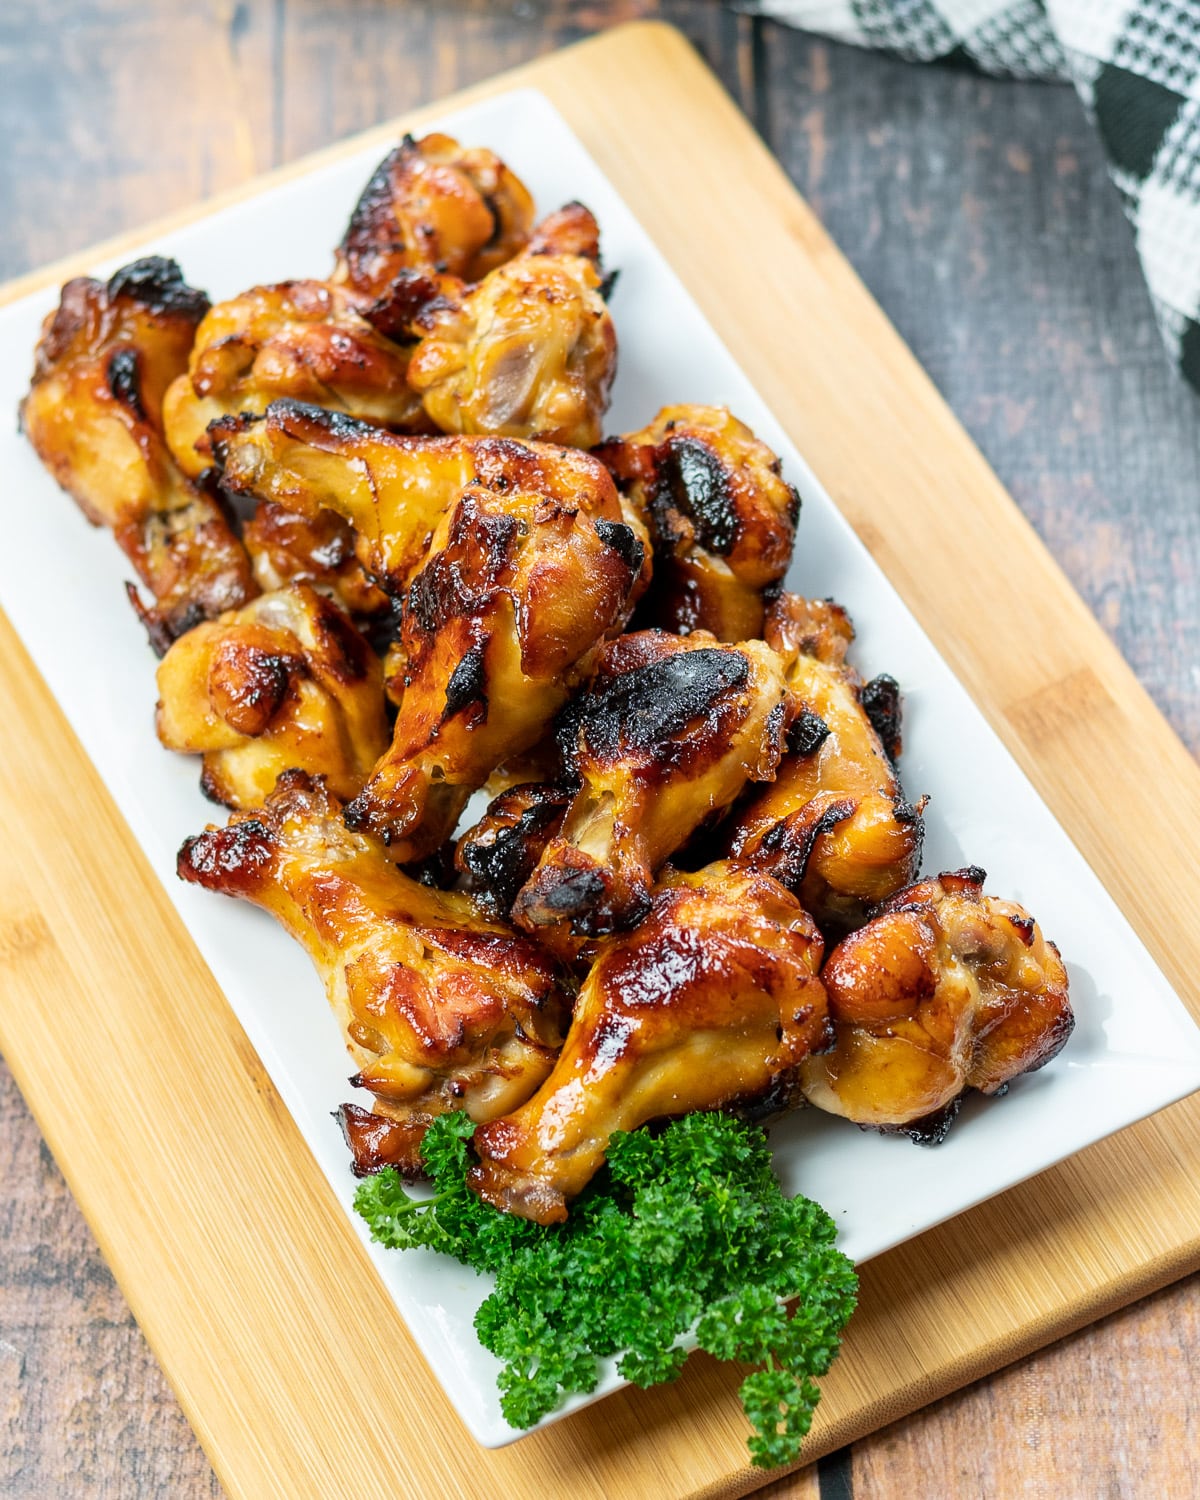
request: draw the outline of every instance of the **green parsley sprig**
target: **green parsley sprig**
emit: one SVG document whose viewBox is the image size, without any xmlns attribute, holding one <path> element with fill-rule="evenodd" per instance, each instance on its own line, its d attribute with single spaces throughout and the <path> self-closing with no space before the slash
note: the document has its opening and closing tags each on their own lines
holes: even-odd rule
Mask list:
<svg viewBox="0 0 1200 1500">
<path fill-rule="evenodd" d="M 606 1168 L 576 1203 L 566 1224 L 545 1228 L 500 1212 L 481 1202 L 466 1186 L 472 1121 L 459 1112 L 435 1120 L 422 1147 L 435 1190 L 430 1199 L 414 1199 L 392 1169 L 365 1179 L 354 1201 L 376 1241 L 393 1248 L 429 1247 L 495 1278 L 495 1287 L 480 1308 L 474 1324 L 482 1344 L 505 1362 L 499 1381 L 503 1414 L 515 1427 L 530 1427 L 569 1394 L 594 1390 L 603 1358 L 619 1355 L 618 1371 L 642 1387 L 676 1378 L 686 1357 L 685 1335 L 716 1358 L 756 1365 L 739 1390 L 752 1430 L 748 1445 L 754 1464 L 770 1469 L 796 1460 L 820 1394 L 814 1379 L 828 1371 L 855 1303 L 857 1281 L 851 1262 L 835 1248 L 836 1228 L 826 1212 L 806 1198 L 785 1198 L 775 1177 L 763 1130 L 716 1113 L 694 1113 L 653 1132 L 645 1129 L 613 1136 Z"/>
</svg>

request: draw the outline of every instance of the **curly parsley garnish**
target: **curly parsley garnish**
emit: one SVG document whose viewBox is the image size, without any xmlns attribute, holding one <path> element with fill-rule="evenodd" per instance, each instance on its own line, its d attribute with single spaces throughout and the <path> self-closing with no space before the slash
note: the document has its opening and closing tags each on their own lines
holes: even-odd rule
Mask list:
<svg viewBox="0 0 1200 1500">
<path fill-rule="evenodd" d="M 618 1371 L 640 1387 L 675 1379 L 687 1355 L 679 1340 L 691 1330 L 699 1347 L 718 1358 L 760 1365 L 741 1383 L 740 1396 L 753 1431 L 748 1444 L 754 1464 L 770 1469 L 796 1460 L 820 1396 L 814 1379 L 829 1370 L 856 1299 L 857 1281 L 852 1265 L 835 1247 L 836 1226 L 821 1208 L 805 1198 L 785 1198 L 774 1175 L 764 1132 L 719 1114 L 690 1114 L 654 1134 L 644 1129 L 612 1137 L 607 1168 L 573 1207 L 567 1224 L 545 1228 L 500 1212 L 481 1202 L 466 1186 L 472 1121 L 459 1112 L 435 1120 L 422 1148 L 436 1190 L 430 1199 L 410 1198 L 395 1170 L 385 1170 L 360 1184 L 354 1202 L 376 1241 L 393 1248 L 430 1247 L 495 1278 L 496 1285 L 475 1316 L 480 1342 L 505 1362 L 499 1381 L 503 1414 L 515 1427 L 530 1427 L 569 1394 L 594 1390 L 602 1358 L 619 1354 Z"/>
</svg>

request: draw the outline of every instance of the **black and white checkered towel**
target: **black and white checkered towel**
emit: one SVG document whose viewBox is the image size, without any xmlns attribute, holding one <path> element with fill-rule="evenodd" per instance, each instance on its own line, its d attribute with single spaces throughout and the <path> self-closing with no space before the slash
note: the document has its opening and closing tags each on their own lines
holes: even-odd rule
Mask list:
<svg viewBox="0 0 1200 1500">
<path fill-rule="evenodd" d="M 862 45 L 888 50 L 911 60 L 940 60 L 970 64 L 988 73 L 1020 78 L 1071 79 L 1095 121 L 1107 153 L 1110 171 L 1135 232 L 1138 251 L 1164 339 L 1186 378 L 1200 390 L 1200 0 L 750 0 L 739 8 L 755 10 L 798 27 Z"/>
</svg>

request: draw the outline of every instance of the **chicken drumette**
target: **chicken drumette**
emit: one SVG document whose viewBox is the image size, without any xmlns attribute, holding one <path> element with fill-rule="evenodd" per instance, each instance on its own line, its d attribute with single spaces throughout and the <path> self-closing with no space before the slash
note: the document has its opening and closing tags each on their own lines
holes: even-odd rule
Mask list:
<svg viewBox="0 0 1200 1500">
<path fill-rule="evenodd" d="M 481 1123 L 513 1110 L 533 1093 L 550 1072 L 570 1011 L 551 964 L 528 940 L 480 916 L 468 897 L 427 889 L 395 868 L 376 842 L 345 829 L 338 800 L 319 782 L 297 771 L 285 773 L 263 806 L 184 842 L 177 867 L 182 879 L 253 903 L 270 911 L 305 948 L 320 975 L 358 1069 L 353 1081 L 375 1094 L 374 1115 L 348 1105 L 341 1115 L 360 1172 L 391 1162 L 408 1172 L 420 1171 L 420 1141 L 432 1117 L 459 1108 Z"/>
<path fill-rule="evenodd" d="M 654 553 L 654 580 L 638 619 L 680 633 L 703 628 L 726 642 L 751 638 L 762 632 L 765 593 L 786 573 L 792 552 L 800 504 L 798 492 L 781 477 L 781 461 L 744 425 L 723 408 L 683 405 L 664 407 L 646 429 L 606 442 L 597 451 L 650 529 Z"/>
<path fill-rule="evenodd" d="M 416 321 L 423 335 L 407 370 L 410 385 L 421 394 L 427 415 L 445 432 L 498 434 L 589 447 L 598 442 L 616 368 L 616 332 L 603 295 L 603 281 L 596 263 L 598 236 L 594 218 L 583 206 L 574 203 L 543 222 L 525 251 L 489 273 L 476 287 L 435 299 Z"/>
<path fill-rule="evenodd" d="M 496 766 L 533 745 L 588 670 L 603 639 L 624 627 L 643 572 L 644 543 L 625 520 L 611 477 L 598 461 L 577 451 L 495 438 L 404 439 L 297 403 L 276 403 L 261 423 L 232 423 L 215 437 L 227 485 L 307 514 L 332 507 L 356 526 L 361 559 L 402 602 L 399 643 L 390 660 L 393 697 L 400 703 L 393 744 L 346 813 L 352 825 L 384 837 L 401 863 L 429 854 L 448 837 L 467 799 Z"/>
<path fill-rule="evenodd" d="M 159 651 L 192 625 L 243 603 L 256 592 L 247 556 L 218 501 L 187 482 L 172 460 L 163 437 L 163 394 L 186 365 L 197 327 L 209 306 L 205 295 L 187 286 L 175 262 L 152 257 L 123 267 L 105 283 L 82 277 L 65 284 L 58 309 L 46 319 L 36 353 L 32 387 L 21 407 L 21 425 L 45 465 L 93 523 L 108 526 L 155 602 L 144 607 L 131 585 L 131 597 Z"/>
<path fill-rule="evenodd" d="M 256 287 L 211 309 L 199 325 L 186 372 L 173 381 L 163 403 L 166 434 L 176 460 L 186 473 L 198 475 L 213 462 L 209 426 L 222 417 L 263 413 L 272 400 L 286 398 L 310 402 L 372 423 L 407 430 L 429 430 L 419 399 L 406 380 L 410 351 L 374 325 L 381 322 L 389 332 L 395 320 L 394 309 L 382 309 L 351 288 L 312 279 Z"/>
<path fill-rule="evenodd" d="M 1057 949 L 1019 905 L 983 894 L 984 872 L 972 867 L 918 883 L 892 897 L 879 914 L 843 940 L 831 954 L 822 973 L 837 1037 L 834 1050 L 803 1064 L 803 1093 L 817 1107 L 886 1132 L 904 1131 L 925 1142 L 941 1140 L 967 1088 L 994 1095 L 1017 1076 L 1047 1064 L 1065 1044 L 1073 1027 L 1066 970 Z"/>
<path fill-rule="evenodd" d="M 559 832 L 551 838 L 513 907 L 514 920 L 530 932 L 569 923 L 578 933 L 604 933 L 629 925 L 645 913 L 655 873 L 699 826 L 731 805 L 748 780 L 770 779 L 782 753 L 790 715 L 782 659 L 760 640 L 725 646 L 703 632 L 683 637 L 647 630 L 622 637 L 603 648 L 591 684 L 565 711 L 558 729 L 565 778 L 574 795 Z"/>
<path fill-rule="evenodd" d="M 824 993 L 817 975 L 823 950 L 821 935 L 795 898 L 770 877 L 721 862 L 693 874 L 671 874 L 660 884 L 648 915 L 632 933 L 605 940 L 579 995 L 566 1043 L 550 1076 L 527 1104 L 477 1130 L 474 1140 L 480 1161 L 469 1178 L 478 1194 L 501 1209 L 547 1224 L 565 1219 L 567 1201 L 577 1195 L 602 1164 L 610 1135 L 660 1117 L 742 1103 L 770 1113 L 798 1098 L 798 1069 L 804 1059 L 830 1041 Z"/>
<path fill-rule="evenodd" d="M 843 659 L 854 632 L 844 611 L 835 604 L 784 594 L 769 608 L 765 629 L 767 641 L 790 662 L 786 681 L 801 706 L 790 733 L 789 748 L 772 783 L 753 794 L 738 809 L 723 835 L 728 854 L 767 870 L 793 889 L 826 931 L 841 934 L 863 920 L 870 907 L 892 895 L 915 877 L 920 857 L 924 800 L 914 806 L 904 799 L 894 765 L 899 749 L 898 696 L 891 678 L 865 686 Z"/>
<path fill-rule="evenodd" d="M 322 526 L 330 513 L 352 526 L 356 556 L 369 573 L 393 596 L 402 596 L 412 571 L 427 553 L 432 532 L 453 498 L 476 477 L 474 442 L 456 438 L 424 439 L 395 434 L 317 405 L 282 399 L 270 404 L 261 420 L 241 415 L 215 424 L 210 438 L 226 489 Z"/>
<path fill-rule="evenodd" d="M 337 266 L 332 279 L 374 298 L 385 294 L 398 276 L 411 271 L 445 274 L 474 283 L 523 249 L 529 240 L 533 217 L 533 201 L 521 180 L 490 150 L 464 147 L 447 135 L 435 133 L 416 140 L 410 135 L 379 164 L 358 201 L 337 254 Z"/>
<path fill-rule="evenodd" d="M 167 749 L 203 754 L 202 787 L 213 800 L 238 809 L 257 805 L 273 789 L 278 775 L 291 767 L 324 777 L 332 792 L 345 800 L 357 793 L 389 740 L 380 661 L 338 606 L 307 584 L 301 583 L 254 598 L 247 606 L 195 627 L 171 647 L 158 668 L 157 732 Z"/>
<path fill-rule="evenodd" d="M 428 561 L 412 579 L 403 604 L 399 642 L 390 657 L 390 691 L 399 704 L 392 746 L 346 814 L 352 825 L 383 836 L 402 861 L 427 855 L 450 835 L 471 792 L 483 784 L 493 769 L 534 744 L 587 671 L 603 638 L 623 627 L 642 567 L 641 543 L 621 519 L 614 492 L 604 490 L 607 474 L 584 455 L 499 441 L 476 449 L 478 482 L 466 486 L 434 532 Z"/>
</svg>

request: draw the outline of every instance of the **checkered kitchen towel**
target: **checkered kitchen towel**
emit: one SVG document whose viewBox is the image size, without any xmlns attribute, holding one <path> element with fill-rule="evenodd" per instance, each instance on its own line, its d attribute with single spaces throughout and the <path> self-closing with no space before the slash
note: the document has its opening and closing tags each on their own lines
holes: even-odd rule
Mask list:
<svg viewBox="0 0 1200 1500">
<path fill-rule="evenodd" d="M 744 6 L 801 28 L 862 45 L 889 50 L 911 60 L 940 60 L 967 63 L 990 73 L 1021 78 L 1070 78 L 1093 117 L 1107 152 L 1110 171 L 1135 231 L 1137 246 L 1164 339 L 1187 379 L 1200 389 L 1200 0 L 749 0 Z"/>
</svg>

